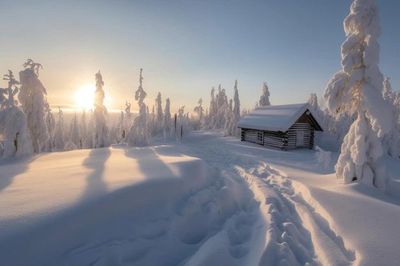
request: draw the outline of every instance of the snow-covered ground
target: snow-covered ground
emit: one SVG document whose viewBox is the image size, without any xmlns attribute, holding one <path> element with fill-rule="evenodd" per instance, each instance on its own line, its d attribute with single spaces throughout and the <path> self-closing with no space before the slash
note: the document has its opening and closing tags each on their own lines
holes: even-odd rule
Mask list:
<svg viewBox="0 0 400 266">
<path fill-rule="evenodd" d="M 143 148 L 117 147 L 93 150 L 77 150 L 68 152 L 44 154 L 31 158 L 0 162 L 0 265 L 303 265 L 307 263 L 314 265 L 398 265 L 400 258 L 398 250 L 400 213 L 400 200 L 361 185 L 342 185 L 333 175 L 333 165 L 337 157 L 336 153 L 306 150 L 286 151 L 272 150 L 209 132 L 196 132 L 178 142 Z M 398 179 L 400 171 L 397 161 L 388 161 L 393 176 Z"/>
</svg>

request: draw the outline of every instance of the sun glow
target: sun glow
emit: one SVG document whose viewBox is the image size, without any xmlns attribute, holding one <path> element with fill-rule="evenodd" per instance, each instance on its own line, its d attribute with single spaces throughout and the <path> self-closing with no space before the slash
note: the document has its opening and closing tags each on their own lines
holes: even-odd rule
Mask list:
<svg viewBox="0 0 400 266">
<path fill-rule="evenodd" d="M 75 108 L 83 110 L 89 110 L 94 109 L 94 104 L 95 92 L 96 88 L 95 85 L 89 84 L 81 87 L 76 90 L 74 96 L 74 102 Z M 111 106 L 111 99 L 109 94 L 105 90 L 105 95 L 104 104 L 108 110 Z"/>
<path fill-rule="evenodd" d="M 94 107 L 94 100 L 95 86 L 93 85 L 85 85 L 76 90 L 74 97 L 75 104 L 76 108 L 87 110 L 95 108 Z"/>
</svg>

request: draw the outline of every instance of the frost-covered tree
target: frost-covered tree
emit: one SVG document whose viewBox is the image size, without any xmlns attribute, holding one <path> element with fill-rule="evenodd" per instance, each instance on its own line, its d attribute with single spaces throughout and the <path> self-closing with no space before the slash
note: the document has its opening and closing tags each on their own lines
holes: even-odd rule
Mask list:
<svg viewBox="0 0 400 266">
<path fill-rule="evenodd" d="M 387 175 L 384 172 L 379 160 L 383 153 L 382 144 L 380 138 L 391 129 L 392 118 L 382 97 L 383 77 L 378 67 L 379 57 L 379 45 L 377 41 L 380 34 L 378 11 L 375 0 L 354 0 L 351 6 L 350 13 L 345 19 L 344 26 L 347 38 L 342 45 L 342 70 L 335 74 L 328 84 L 324 96 L 331 113 L 336 116 L 345 113 L 356 118 L 344 139 L 338 161 L 336 165 L 336 175 L 347 183 L 357 180 L 357 181 L 380 188 L 385 189 Z"/>
<path fill-rule="evenodd" d="M 212 128 L 214 127 L 217 114 L 217 104 L 215 96 L 215 89 L 216 88 L 212 87 L 210 95 L 210 103 L 208 117 L 208 128 Z"/>
<path fill-rule="evenodd" d="M 50 107 L 48 103 L 46 103 L 45 106 L 45 111 L 46 115 L 45 119 L 48 131 L 49 137 L 49 142 L 48 147 L 49 145 L 49 150 L 52 150 L 54 147 L 54 138 L 55 124 L 55 120 Z"/>
<path fill-rule="evenodd" d="M 126 136 L 126 129 L 125 118 L 125 114 L 122 110 L 120 113 L 120 117 L 118 123 L 116 131 L 116 142 L 119 143 L 123 142 L 125 140 Z"/>
<path fill-rule="evenodd" d="M 107 109 L 104 104 L 105 93 L 103 88 L 104 84 L 102 76 L 99 70 L 95 75 L 96 83 L 96 87 L 94 105 L 95 130 L 94 137 L 94 148 L 106 147 L 109 145 L 108 134 L 108 128 L 106 122 Z"/>
<path fill-rule="evenodd" d="M 88 135 L 87 125 L 86 116 L 86 111 L 84 110 L 82 110 L 80 125 L 79 124 L 80 128 L 79 130 L 80 132 L 80 148 L 89 148 L 88 139 L 89 138 Z"/>
<path fill-rule="evenodd" d="M 69 140 L 74 144 L 76 148 L 81 148 L 81 138 L 79 130 L 79 125 L 78 121 L 77 114 L 75 113 L 71 121 L 70 128 Z"/>
<path fill-rule="evenodd" d="M 57 151 L 63 151 L 65 146 L 64 131 L 64 119 L 62 110 L 59 108 L 56 125 L 55 127 L 54 138 L 54 149 Z"/>
<path fill-rule="evenodd" d="M 135 93 L 135 98 L 138 102 L 139 111 L 139 115 L 135 119 L 131 128 L 128 135 L 128 141 L 129 145 L 134 146 L 144 146 L 148 145 L 149 141 L 147 119 L 148 109 L 145 104 L 144 100 L 147 95 L 143 88 L 143 80 L 142 69 L 140 69 L 139 86 Z"/>
<path fill-rule="evenodd" d="M 127 119 L 131 119 L 131 114 L 132 116 L 131 111 L 131 103 L 130 103 L 127 101 L 126 100 L 125 107 L 125 115 Z"/>
<path fill-rule="evenodd" d="M 38 153 L 44 151 L 49 151 L 49 131 L 45 120 L 46 116 L 46 111 L 45 111 L 47 103 L 46 97 L 47 93 L 45 88 L 38 78 L 38 71 L 41 65 L 32 61 L 29 58 L 24 65 L 25 70 L 19 72 L 21 87 L 18 96 L 20 102 L 23 110 L 27 117 L 28 126 L 33 143 L 34 152 Z"/>
<path fill-rule="evenodd" d="M 215 129 L 224 129 L 226 122 L 226 114 L 228 107 L 228 100 L 225 89 L 224 89 L 219 85 L 217 94 L 215 97 L 215 103 L 213 109 L 212 120 L 211 118 L 212 124 L 212 128 Z"/>
<path fill-rule="evenodd" d="M 198 121 L 198 128 L 199 128 L 203 125 L 204 121 L 204 113 L 203 102 L 202 98 L 200 98 L 197 103 L 197 106 L 195 106 L 194 111 L 196 113 Z"/>
<path fill-rule="evenodd" d="M 166 136 L 170 136 L 172 128 L 171 127 L 171 117 L 170 104 L 170 100 L 171 99 L 167 98 L 165 103 L 164 116 L 163 126 L 164 130 Z"/>
<path fill-rule="evenodd" d="M 400 154 L 400 110 L 399 99 L 395 92 L 392 89 L 389 78 L 385 77 L 383 84 L 383 97 L 389 108 L 393 118 L 391 130 L 384 135 L 383 140 L 384 145 L 384 149 L 386 153 L 394 158 L 399 158 Z"/>
<path fill-rule="evenodd" d="M 230 98 L 228 106 L 225 110 L 225 124 L 224 128 L 225 132 L 225 135 L 230 136 L 234 135 L 233 128 L 234 130 L 233 123 L 234 125 L 233 107 L 233 100 L 231 99 Z"/>
<path fill-rule="evenodd" d="M 161 93 L 159 92 L 156 99 L 156 112 L 157 130 L 158 130 L 162 127 L 163 121 L 163 117 L 162 102 Z"/>
<path fill-rule="evenodd" d="M 94 147 L 95 139 L 95 118 L 93 110 L 90 110 L 89 115 L 89 117 L 87 127 L 86 142 L 87 148 L 92 148 Z"/>
<path fill-rule="evenodd" d="M 271 105 L 270 102 L 269 98 L 270 94 L 269 89 L 266 82 L 264 82 L 263 85 L 262 91 L 262 95 L 260 97 L 258 104 L 259 107 L 267 106 Z"/>
<path fill-rule="evenodd" d="M 318 98 L 316 93 L 311 93 L 308 102 L 309 108 L 312 113 L 319 122 L 323 124 L 322 125 L 324 128 L 325 120 L 324 114 L 320 107 L 318 102 Z"/>
<path fill-rule="evenodd" d="M 231 129 L 232 135 L 239 135 L 239 130 L 237 127 L 237 123 L 239 122 L 240 118 L 241 109 L 240 108 L 240 102 L 238 90 L 238 83 L 236 79 L 234 87 L 234 96 L 233 100 L 234 104 L 233 109 L 233 122 L 231 126 Z"/>
<path fill-rule="evenodd" d="M 27 118 L 23 111 L 17 106 L 17 102 L 14 98 L 18 92 L 18 88 L 15 86 L 20 83 L 15 78 L 11 70 L 9 70 L 8 74 L 4 75 L 3 80 L 8 81 L 8 87 L 5 89 L 0 89 L 0 93 L 2 101 L 0 104 L 0 135 L 4 137 L 3 145 L 0 156 L 5 157 L 9 157 L 30 154 L 33 152 L 32 142 L 27 124 Z"/>
</svg>

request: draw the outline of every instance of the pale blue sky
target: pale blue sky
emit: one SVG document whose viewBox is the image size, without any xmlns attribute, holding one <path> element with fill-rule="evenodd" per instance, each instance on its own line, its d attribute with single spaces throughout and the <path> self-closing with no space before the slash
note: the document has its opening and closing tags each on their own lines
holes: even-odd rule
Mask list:
<svg viewBox="0 0 400 266">
<path fill-rule="evenodd" d="M 104 1 L 60 1 L 54 0 L 18 1 L 0 0 L 0 70 L 3 74 L 9 68 L 17 72 L 26 58 L 31 58 L 43 64 L 45 68 L 39 76 L 47 88 L 49 101 L 54 105 L 74 105 L 74 91 L 94 81 L 94 73 L 100 68 L 113 109 L 122 106 L 126 98 L 133 102 L 133 92 L 137 89 L 139 67 L 144 67 L 144 86 L 149 95 L 147 102 L 151 105 L 158 91 L 170 97 L 174 106 L 185 105 L 191 109 L 199 97 L 203 97 L 208 103 L 210 87 L 220 84 L 231 94 L 235 78 L 239 80 L 239 91 L 244 107 L 252 107 L 260 95 L 262 81 L 267 81 L 270 87 L 272 104 L 292 103 L 306 101 L 311 91 L 321 95 L 329 78 L 340 68 L 340 46 L 345 38 L 342 23 L 349 10 L 350 0 L 320 0 L 204 1 L 130 1 L 126 0 Z M 381 45 L 381 71 L 391 77 L 393 88 L 400 88 L 400 0 L 379 0 L 382 30 Z"/>
</svg>

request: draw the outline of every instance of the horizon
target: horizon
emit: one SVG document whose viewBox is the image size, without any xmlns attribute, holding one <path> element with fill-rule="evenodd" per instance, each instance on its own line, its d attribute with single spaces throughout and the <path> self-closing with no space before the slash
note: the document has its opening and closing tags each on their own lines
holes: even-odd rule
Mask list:
<svg viewBox="0 0 400 266">
<path fill-rule="evenodd" d="M 272 104 L 287 104 L 305 102 L 314 91 L 320 99 L 329 80 L 340 68 L 340 47 L 345 38 L 342 22 L 349 12 L 350 1 L 289 1 L 290 5 L 281 1 L 256 1 L 251 5 L 238 1 L 192 1 L 188 2 L 138 1 L 88 1 L 83 3 L 78 1 L 1 1 L 0 8 L 8 11 L 0 19 L 0 28 L 6 41 L 0 51 L 2 62 L 0 70 L 3 75 L 9 68 L 17 75 L 26 59 L 31 58 L 45 66 L 39 76 L 48 91 L 48 101 L 53 108 L 59 106 L 79 110 L 77 93 L 85 88 L 94 87 L 95 82 L 94 75 L 99 69 L 103 75 L 108 109 L 116 111 L 124 108 L 125 100 L 130 101 L 134 112 L 138 110 L 133 97 L 138 84 L 139 69 L 143 68 L 144 88 L 148 95 L 145 101 L 151 108 L 157 93 L 161 92 L 164 101 L 167 96 L 171 99 L 173 112 L 185 104 L 187 111 L 192 111 L 198 99 L 203 98 L 204 106 L 208 106 L 210 90 L 220 84 L 226 89 L 228 96 L 232 97 L 234 83 L 237 78 L 242 107 L 246 109 L 253 108 L 261 93 L 262 83 L 266 81 L 270 89 Z M 400 18 L 394 14 L 400 6 L 398 1 L 381 1 L 379 5 L 382 33 L 380 38 L 381 72 L 390 77 L 393 89 L 400 90 L 400 55 L 395 44 L 400 43 Z"/>
</svg>

